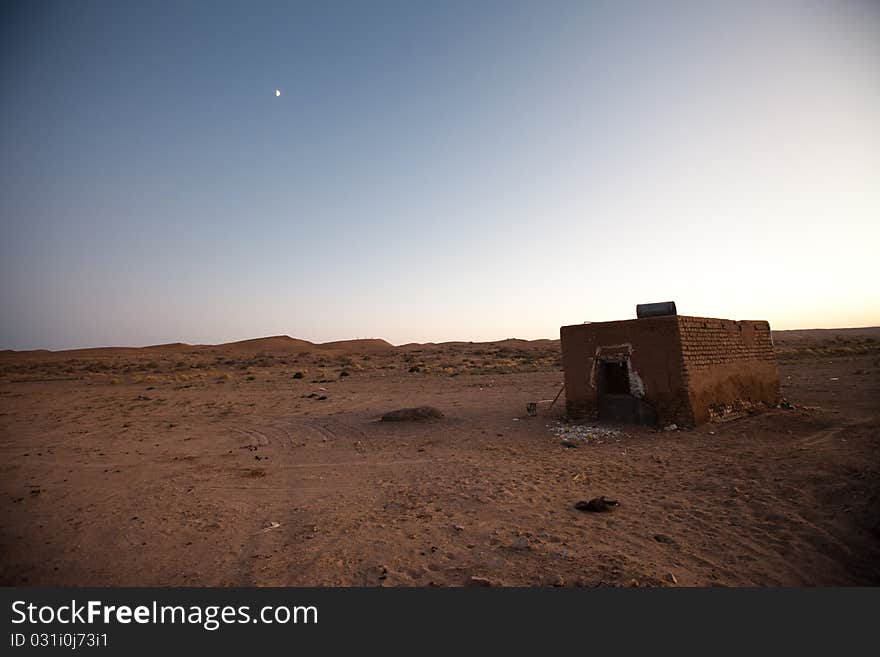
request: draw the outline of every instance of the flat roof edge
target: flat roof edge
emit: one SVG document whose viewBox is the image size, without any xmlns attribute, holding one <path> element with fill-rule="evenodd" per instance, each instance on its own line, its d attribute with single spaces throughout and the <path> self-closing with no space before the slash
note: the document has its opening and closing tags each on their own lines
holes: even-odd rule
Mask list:
<svg viewBox="0 0 880 657">
<path fill-rule="evenodd" d="M 564 325 L 560 328 L 567 328 L 597 326 L 606 326 L 618 324 L 634 323 L 659 322 L 677 321 L 680 319 L 685 319 L 701 321 L 714 321 L 744 323 L 766 323 L 769 327 L 769 321 L 762 319 L 748 319 L 736 320 L 728 318 L 706 317 L 675 314 L 677 315 L 667 315 L 643 318 L 634 318 L 596 322 L 587 322 L 579 324 Z"/>
</svg>

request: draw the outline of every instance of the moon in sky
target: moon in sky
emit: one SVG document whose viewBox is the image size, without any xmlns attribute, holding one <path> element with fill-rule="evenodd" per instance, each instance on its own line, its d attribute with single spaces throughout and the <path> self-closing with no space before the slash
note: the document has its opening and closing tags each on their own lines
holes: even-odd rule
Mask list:
<svg viewBox="0 0 880 657">
<path fill-rule="evenodd" d="M 280 97 L 281 93 L 280 89 L 278 89 L 276 88 L 274 93 L 276 97 Z"/>
</svg>

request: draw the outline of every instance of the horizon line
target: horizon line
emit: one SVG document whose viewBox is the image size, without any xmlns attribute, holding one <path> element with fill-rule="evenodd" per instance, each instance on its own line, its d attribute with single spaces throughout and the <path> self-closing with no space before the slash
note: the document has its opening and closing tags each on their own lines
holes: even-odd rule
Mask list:
<svg viewBox="0 0 880 657">
<path fill-rule="evenodd" d="M 0 348 L 0 353 L 16 353 L 39 352 L 59 353 L 74 351 L 113 349 L 157 349 L 163 347 L 181 346 L 186 347 L 215 347 L 230 346 L 242 343 L 281 338 L 304 342 L 317 347 L 343 342 L 382 341 L 394 349 L 409 345 L 437 345 L 457 343 L 476 344 L 490 344 L 500 342 L 517 340 L 526 342 L 549 341 L 559 341 L 559 337 L 528 338 L 508 337 L 489 340 L 475 340 L 457 339 L 425 342 L 409 341 L 396 344 L 380 337 L 368 337 L 346 338 L 318 342 L 285 334 L 270 335 L 237 339 L 213 343 L 177 341 L 142 345 L 117 345 L 80 346 L 57 348 L 36 347 L 24 349 Z M 826 331 L 880 329 L 880 325 L 868 326 L 819 327 L 775 329 L 771 327 L 771 332 Z M 734 321 L 767 321 L 765 320 L 730 320 Z M 601 322 L 581 322 L 584 324 Z M 625 320 L 609 320 L 613 321 L 627 321 Z"/>
</svg>

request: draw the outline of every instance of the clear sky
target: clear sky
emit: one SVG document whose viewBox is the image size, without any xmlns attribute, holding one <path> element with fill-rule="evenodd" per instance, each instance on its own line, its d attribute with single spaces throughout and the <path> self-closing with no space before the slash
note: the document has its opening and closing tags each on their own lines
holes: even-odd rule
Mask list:
<svg viewBox="0 0 880 657">
<path fill-rule="evenodd" d="M 0 348 L 59 348 L 172 342 L 211 343 L 280 333 L 316 341 L 379 336 L 392 342 L 557 337 L 559 325 L 633 317 L 638 302 L 675 300 L 682 314 L 769 320 L 774 329 L 880 325 L 880 2 L 840 0 L 821 2 L 434 2 L 5 2 L 0 12 Z"/>
</svg>

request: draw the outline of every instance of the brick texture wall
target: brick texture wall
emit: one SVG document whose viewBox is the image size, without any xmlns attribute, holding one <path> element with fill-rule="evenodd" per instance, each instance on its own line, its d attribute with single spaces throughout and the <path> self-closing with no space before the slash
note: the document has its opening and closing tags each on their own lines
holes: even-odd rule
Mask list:
<svg viewBox="0 0 880 657">
<path fill-rule="evenodd" d="M 777 365 L 769 325 L 766 321 L 738 321 L 719 319 L 678 316 L 682 355 L 682 376 L 688 390 L 695 423 L 739 415 L 762 405 L 775 405 L 779 399 L 779 385 Z"/>
</svg>

